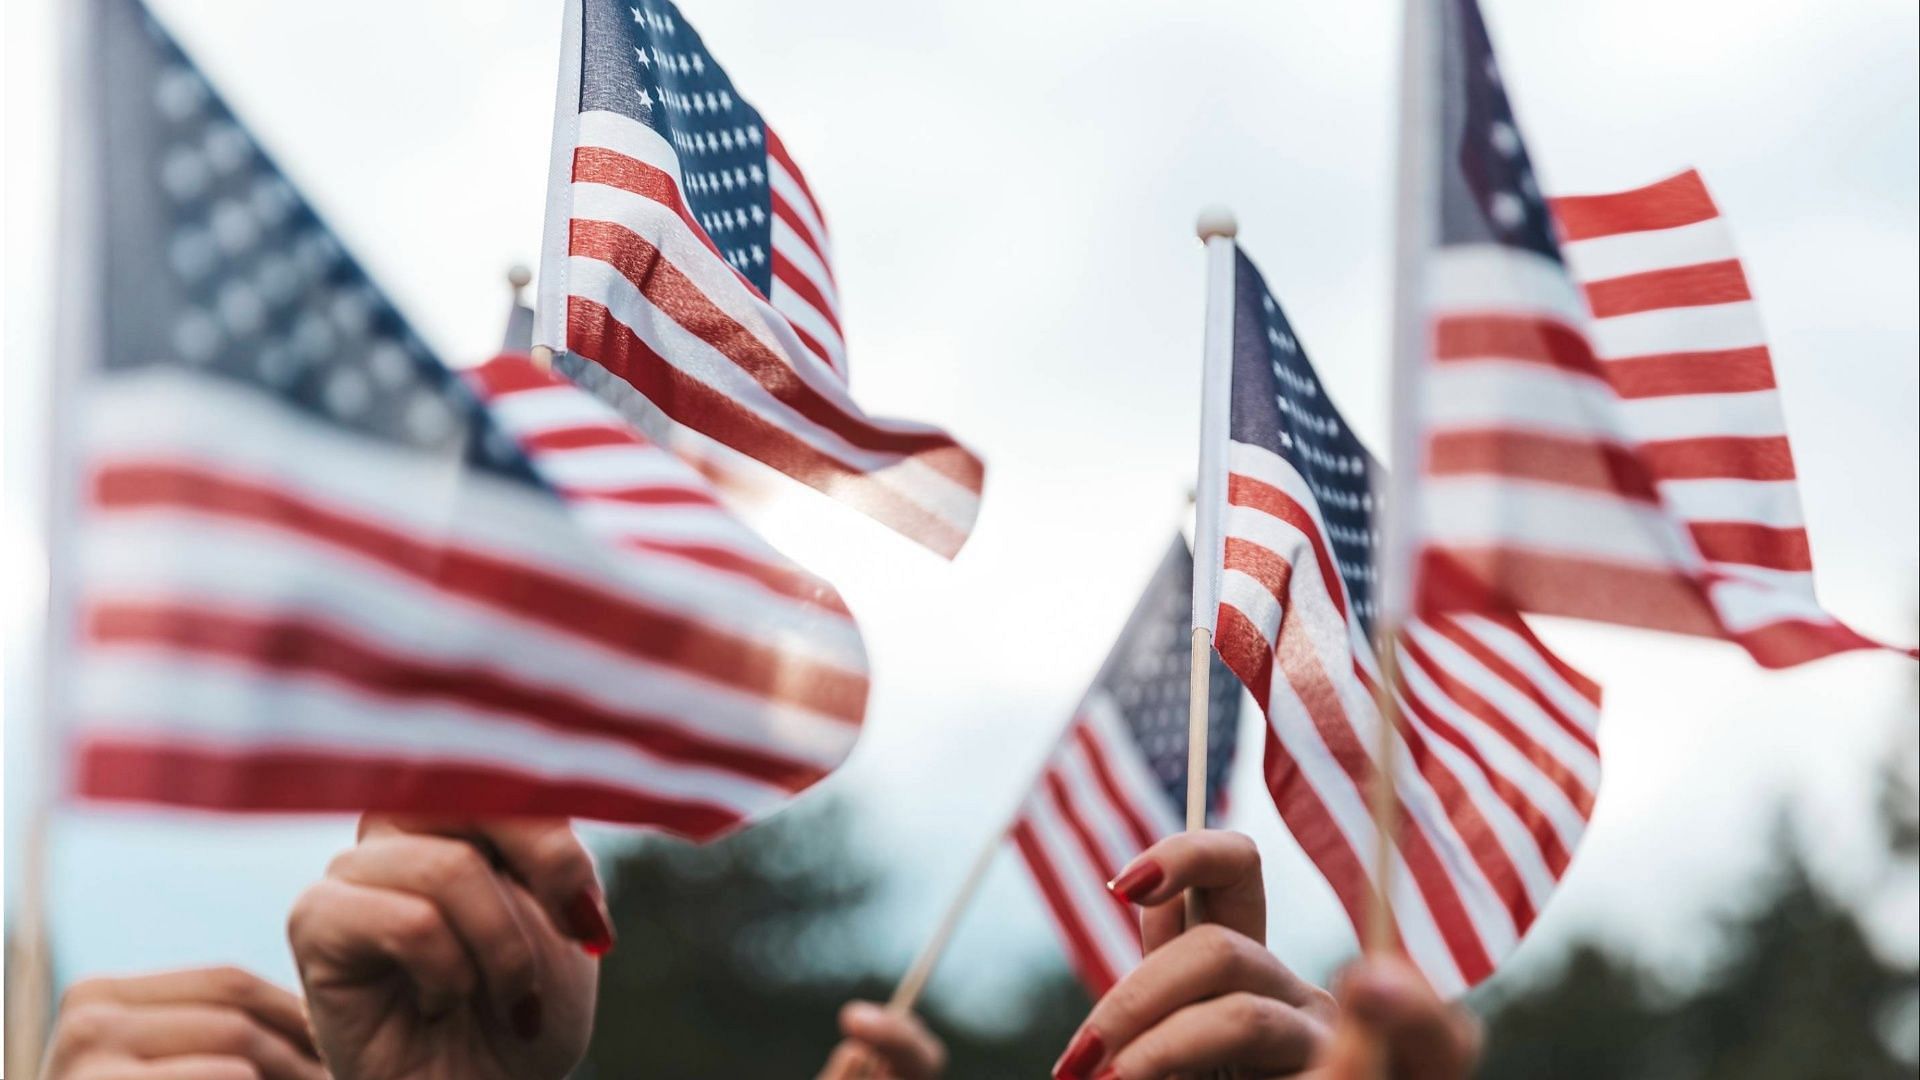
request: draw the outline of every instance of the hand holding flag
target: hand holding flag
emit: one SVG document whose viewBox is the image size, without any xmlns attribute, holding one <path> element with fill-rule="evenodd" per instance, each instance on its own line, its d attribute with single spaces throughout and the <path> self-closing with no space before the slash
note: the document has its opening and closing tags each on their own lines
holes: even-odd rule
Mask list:
<svg viewBox="0 0 1920 1080">
<path fill-rule="evenodd" d="M 1221 538 L 1214 560 L 1199 572 L 1218 655 L 1252 693 L 1266 719 L 1266 783 L 1290 831 L 1329 882 L 1363 938 L 1377 890 L 1390 889 L 1396 939 L 1442 993 L 1457 993 L 1485 978 L 1532 924 L 1567 867 L 1591 814 L 1600 779 L 1598 687 L 1553 655 L 1512 612 L 1412 619 L 1393 638 L 1398 676 L 1388 683 L 1375 644 L 1380 582 L 1375 554 L 1381 544 L 1378 465 L 1334 406 L 1280 305 L 1248 257 L 1233 248 L 1222 337 L 1231 347 L 1225 430 L 1219 433 L 1217 500 L 1199 505 Z M 1386 816 L 1397 828 L 1380 831 L 1368 799 L 1377 777 L 1389 767 L 1400 811 Z M 1380 692 L 1390 685 L 1404 751 L 1382 757 Z M 1386 873 L 1372 866 L 1383 835 L 1391 860 Z"/>
</svg>

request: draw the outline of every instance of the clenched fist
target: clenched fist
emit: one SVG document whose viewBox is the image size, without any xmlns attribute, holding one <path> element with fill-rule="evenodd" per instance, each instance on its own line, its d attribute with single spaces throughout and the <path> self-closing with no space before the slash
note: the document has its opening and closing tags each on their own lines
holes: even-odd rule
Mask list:
<svg viewBox="0 0 1920 1080">
<path fill-rule="evenodd" d="M 428 820 L 371 815 L 362 820 L 358 843 L 333 860 L 326 877 L 301 896 L 289 918 L 289 936 L 306 991 L 317 1045 L 335 1080 L 560 1080 L 582 1059 L 589 1038 L 598 977 L 597 956 L 613 945 L 606 911 L 591 859 L 564 820 Z"/>
</svg>

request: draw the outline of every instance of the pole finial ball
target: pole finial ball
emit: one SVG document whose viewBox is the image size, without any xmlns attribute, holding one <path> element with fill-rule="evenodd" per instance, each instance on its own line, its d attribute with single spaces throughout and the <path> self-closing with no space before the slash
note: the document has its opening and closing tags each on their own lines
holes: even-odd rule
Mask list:
<svg viewBox="0 0 1920 1080">
<path fill-rule="evenodd" d="M 1204 241 L 1217 236 L 1232 239 L 1237 235 L 1237 222 L 1231 211 L 1224 206 L 1212 205 L 1203 209 L 1198 216 L 1196 223 L 1196 234 Z"/>
<path fill-rule="evenodd" d="M 531 269 L 522 264 L 515 264 L 507 271 L 507 279 L 510 286 L 516 290 L 523 289 L 529 285 L 532 279 Z"/>
</svg>

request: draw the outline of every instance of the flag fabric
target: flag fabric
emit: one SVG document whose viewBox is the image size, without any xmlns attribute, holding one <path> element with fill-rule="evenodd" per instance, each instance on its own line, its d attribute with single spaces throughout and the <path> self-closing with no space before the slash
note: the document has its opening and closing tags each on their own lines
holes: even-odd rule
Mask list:
<svg viewBox="0 0 1920 1080">
<path fill-rule="evenodd" d="M 1142 949 L 1136 911 L 1105 887 L 1134 857 L 1158 840 L 1183 829 L 1187 779 L 1190 647 L 1188 626 L 1194 562 L 1184 540 L 1176 536 L 1022 808 L 1010 834 L 1039 890 L 1074 967 L 1088 990 L 1096 999 L 1142 960 Z M 1238 735 L 1241 688 L 1215 657 L 1210 682 L 1207 785 L 1210 817 L 1224 813 L 1227 783 Z"/>
<path fill-rule="evenodd" d="M 579 816 L 645 824 L 704 839 L 775 806 L 826 773 L 848 753 L 862 719 L 869 677 L 859 631 L 834 592 L 781 559 L 724 511 L 704 482 L 678 459 L 634 434 L 603 404 L 519 357 L 504 357 L 462 377 L 427 348 L 157 23 L 136 0 L 97 0 L 90 98 L 98 98 L 98 249 L 89 253 L 92 350 L 78 356 L 65 405 L 74 422 L 74 572 L 58 584 L 75 624 L 63 710 L 79 796 L 233 810 L 362 810 Z"/>
<path fill-rule="evenodd" d="M 671 0 L 573 0 L 568 7 L 540 289 L 537 343 L 557 350 L 560 369 L 670 446 L 725 447 L 854 507 L 944 556 L 956 554 L 976 518 L 984 471 L 978 459 L 944 432 L 926 425 L 870 417 L 851 398 L 838 292 L 821 206 L 775 130 L 746 102 Z"/>
<path fill-rule="evenodd" d="M 1375 831 L 1367 799 L 1377 770 L 1379 661 L 1375 649 L 1378 466 L 1329 399 L 1284 313 L 1249 258 L 1236 250 L 1233 286 L 1232 363 L 1224 505 L 1199 508 L 1220 516 L 1208 584 L 1215 648 L 1267 717 L 1264 779 L 1291 833 L 1327 880 L 1359 931 L 1374 884 Z M 1553 655 L 1511 611 L 1417 618 L 1404 625 L 1398 647 L 1401 753 L 1394 780 L 1403 815 L 1396 839 L 1391 899 L 1400 942 L 1437 988 L 1455 994 L 1485 978 L 1530 927 L 1565 871 L 1590 818 L 1600 779 L 1597 686 Z"/>
<path fill-rule="evenodd" d="M 1421 374 L 1424 443 L 1417 603 L 1430 610 L 1516 609 L 1730 639 L 1767 667 L 1783 667 L 1874 644 L 1825 613 L 1815 596 L 1808 538 L 1771 359 L 1749 284 L 1718 210 L 1696 172 L 1624 193 L 1543 200 L 1502 82 L 1484 22 L 1472 0 L 1445 0 L 1437 240 L 1425 280 L 1432 323 L 1431 362 Z"/>
</svg>

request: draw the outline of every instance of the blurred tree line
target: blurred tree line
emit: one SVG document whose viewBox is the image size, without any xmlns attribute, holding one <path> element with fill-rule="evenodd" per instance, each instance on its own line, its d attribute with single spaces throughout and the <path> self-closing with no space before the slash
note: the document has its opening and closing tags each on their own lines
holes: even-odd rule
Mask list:
<svg viewBox="0 0 1920 1080">
<path fill-rule="evenodd" d="M 600 1002 L 589 1059 L 576 1074 L 579 1080 L 811 1080 L 838 1041 L 837 1012 L 850 999 L 886 1001 L 899 974 L 849 971 L 847 958 L 867 956 L 859 941 L 874 914 L 869 903 L 877 884 L 872 870 L 851 851 L 847 807 L 812 798 L 753 829 L 702 848 L 664 839 L 649 839 L 603 868 L 620 945 L 603 962 Z M 946 1042 L 952 1061 L 951 1078 L 1043 1077 L 1085 1014 L 1090 1002 L 1063 965 L 1032 980 L 1018 1014 L 1029 1020 L 1017 1031 L 981 1031 L 942 1014 L 936 998 L 921 1015 Z"/>
<path fill-rule="evenodd" d="M 846 808 L 814 799 L 758 828 L 706 848 L 650 839 L 610 865 L 610 902 L 623 944 L 606 961 L 596 1035 L 580 1080 L 811 1079 L 837 1039 L 835 1013 L 851 997 L 884 1000 L 897 973 L 863 974 L 847 970 L 876 880 L 850 849 Z M 1633 960 L 1591 944 L 1576 947 L 1557 970 L 1516 987 L 1497 982 L 1470 1002 L 1489 1028 L 1483 1077 L 1535 1080 L 1866 1080 L 1916 1076 L 1915 1062 L 1902 1059 L 1920 1036 L 1920 979 L 1911 957 L 1891 959 L 1877 953 L 1854 911 L 1825 895 L 1810 876 L 1797 846 L 1782 827 L 1769 880 L 1750 892 L 1759 901 L 1723 925 L 1725 946 L 1715 970 L 1685 988 L 1675 989 Z M 935 996 L 925 1016 L 949 1045 L 954 1080 L 1044 1077 L 1089 1003 L 1063 962 L 1032 977 L 1017 1031 L 983 1031 L 942 1013 Z M 1887 875 L 1915 876 L 1920 849 L 1920 800 L 1911 771 L 1899 765 L 1886 771 L 1882 802 L 1888 842 Z"/>
<path fill-rule="evenodd" d="M 1758 902 L 1724 922 L 1720 961 L 1699 983 L 1678 991 L 1634 961 L 1592 945 L 1578 946 L 1549 980 L 1515 988 L 1492 984 L 1471 1004 L 1488 1022 L 1483 1077 L 1672 1080 L 1872 1080 L 1920 1076 L 1920 975 L 1914 956 L 1885 957 L 1864 929 L 1857 910 L 1830 897 L 1811 877 L 1797 840 L 1783 822 L 1776 828 L 1770 879 L 1751 890 Z M 1920 886 L 1920 740 L 1910 707 L 1896 746 L 1879 776 L 1878 807 L 1886 854 L 1875 889 Z"/>
</svg>

